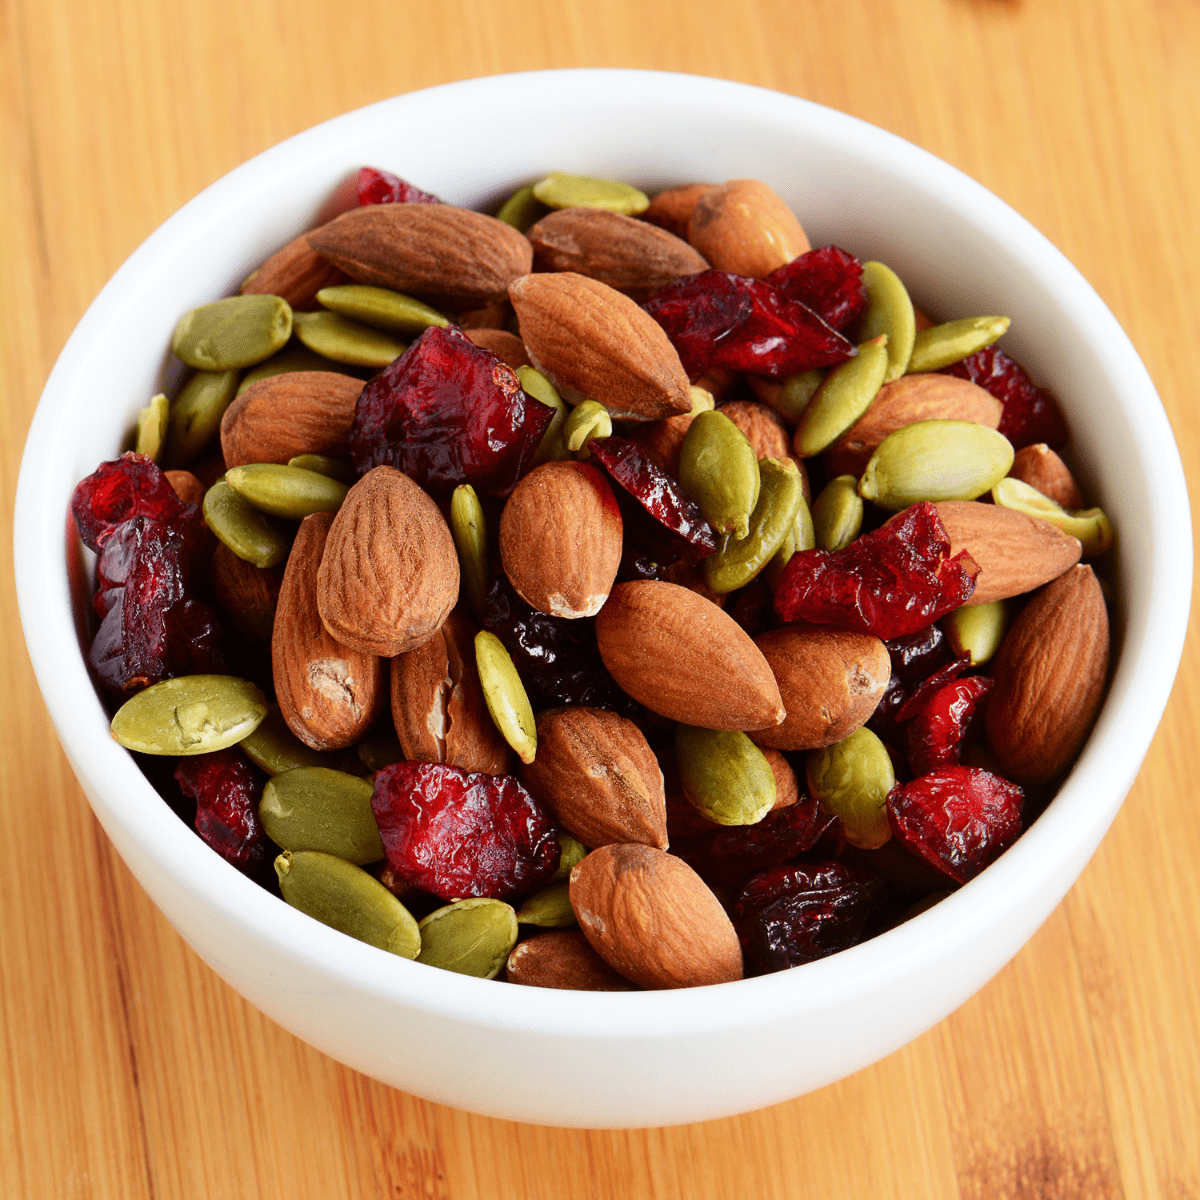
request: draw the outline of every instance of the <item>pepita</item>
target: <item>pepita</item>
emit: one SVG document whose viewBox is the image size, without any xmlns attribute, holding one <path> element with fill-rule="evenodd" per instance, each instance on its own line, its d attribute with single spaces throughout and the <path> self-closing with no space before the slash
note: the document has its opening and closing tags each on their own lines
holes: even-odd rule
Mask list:
<svg viewBox="0 0 1200 1200">
<path fill-rule="evenodd" d="M 915 317 L 912 302 L 904 285 L 895 272 L 881 262 L 868 261 L 863 264 L 862 282 L 867 294 L 867 305 L 860 322 L 860 337 L 865 341 L 880 335 L 886 335 L 888 340 L 888 365 L 884 382 L 898 378 L 907 371 L 916 336 Z"/>
<path fill-rule="evenodd" d="M 852 475 L 843 475 L 831 480 L 822 490 L 813 504 L 812 515 L 816 544 L 820 548 L 827 551 L 839 550 L 850 544 L 858 535 L 861 529 L 864 513 L 864 503 L 857 490 L 858 480 Z"/>
<path fill-rule="evenodd" d="M 516 912 L 517 923 L 549 928 L 565 928 L 577 923 L 569 898 L 569 883 L 565 880 L 552 884 L 530 896 Z"/>
<path fill-rule="evenodd" d="M 255 383 L 263 379 L 275 377 L 281 374 L 314 371 L 320 372 L 339 373 L 336 365 L 328 358 L 301 344 L 293 343 L 244 374 L 235 391 L 238 396 Z"/>
<path fill-rule="evenodd" d="M 135 451 L 150 458 L 157 463 L 161 461 L 168 428 L 170 403 L 166 395 L 161 393 L 154 396 L 146 407 L 137 414 Z"/>
<path fill-rule="evenodd" d="M 1063 532 L 1078 539 L 1082 546 L 1082 558 L 1090 558 L 1107 551 L 1114 544 L 1115 532 L 1111 522 L 1101 508 L 1068 511 L 1032 486 L 1018 479 L 1006 477 L 998 481 L 991 490 L 994 503 L 1049 522 Z"/>
<path fill-rule="evenodd" d="M 679 724 L 676 729 L 675 746 L 679 774 L 685 795 L 691 804 L 712 821 L 727 826 L 756 824 L 771 810 L 777 796 L 775 778 L 767 759 L 745 733 L 733 731 L 715 731 Z"/>
<path fill-rule="evenodd" d="M 886 809 L 886 797 L 896 782 L 890 756 L 879 738 L 865 726 L 834 745 L 809 752 L 806 758 L 806 773 L 809 792 L 825 812 L 840 817 L 844 826 L 846 839 L 850 844 L 863 849 L 876 849 L 888 841 L 891 835 Z"/>
<path fill-rule="evenodd" d="M 649 198 L 641 191 L 629 185 L 616 181 L 555 171 L 531 187 L 534 197 L 549 208 L 594 207 L 634 217 L 649 207 Z"/>
<path fill-rule="evenodd" d="M 230 468 L 225 475 L 225 483 L 255 508 L 270 515 L 298 521 L 315 512 L 337 512 L 349 491 L 348 485 L 327 475 L 293 466 L 274 463 L 255 463 Z"/>
<path fill-rule="evenodd" d="M 407 346 L 382 331 L 332 312 L 303 312 L 295 314 L 295 335 L 305 346 L 333 362 L 376 368 L 385 367 L 405 352 Z"/>
<path fill-rule="evenodd" d="M 237 556 L 261 568 L 278 565 L 286 559 L 290 543 L 288 538 L 260 512 L 224 481 L 220 480 L 206 491 L 202 507 L 206 523 L 215 535 Z"/>
<path fill-rule="evenodd" d="M 473 487 L 467 483 L 456 487 L 451 497 L 449 525 L 458 554 L 462 589 L 476 622 L 482 620 L 489 576 L 488 565 L 486 519 L 482 505 Z"/>
<path fill-rule="evenodd" d="M 384 849 L 371 804 L 373 785 L 370 780 L 323 767 L 298 767 L 274 776 L 266 783 L 258 812 L 267 836 L 285 851 L 320 851 L 359 865 L 381 861 L 384 857 Z"/>
<path fill-rule="evenodd" d="M 933 326 L 918 332 L 915 336 L 912 352 L 907 367 L 907 373 L 921 373 L 938 371 L 992 344 L 1008 330 L 1010 318 L 998 316 L 982 316 L 961 319 Z"/>
<path fill-rule="evenodd" d="M 533 185 L 527 185 L 511 195 L 496 213 L 498 219 L 524 233 L 547 213 L 547 207 L 534 194 Z"/>
<path fill-rule="evenodd" d="M 176 326 L 172 342 L 173 352 L 187 365 L 199 370 L 222 371 L 255 365 L 267 359 L 286 344 L 293 332 L 293 312 L 283 297 L 268 295 L 238 295 L 197 307 L 183 316 Z"/>
<path fill-rule="evenodd" d="M 824 450 L 855 424 L 871 405 L 884 381 L 889 362 L 886 338 L 882 335 L 859 346 L 856 356 L 829 370 L 801 414 L 794 434 L 793 447 L 800 457 L 810 457 Z"/>
<path fill-rule="evenodd" d="M 751 516 L 758 501 L 761 482 L 758 460 L 745 434 L 724 414 L 714 410 L 697 413 L 690 423 L 680 451 L 679 480 L 685 492 L 700 508 L 705 518 L 718 533 L 732 533 L 741 538 L 747 537 Z"/>
<path fill-rule="evenodd" d="M 523 684 L 510 656 L 498 637 L 486 630 L 480 630 L 475 637 L 476 662 L 487 708 L 497 728 L 510 746 L 525 764 L 534 762 L 537 741 L 536 726 L 531 706 Z"/>
<path fill-rule="evenodd" d="M 239 372 L 235 370 L 216 372 L 198 371 L 185 383 L 170 407 L 164 464 L 171 469 L 185 467 L 194 461 L 217 435 L 223 415 L 238 391 Z"/>
<path fill-rule="evenodd" d="M 428 914 L 419 924 L 421 948 L 416 960 L 427 965 L 485 979 L 494 979 L 504 965 L 517 940 L 519 932 L 515 913 L 511 906 L 499 900 L 484 898 L 472 898 L 456 902 Z"/>
<path fill-rule="evenodd" d="M 977 605 L 965 605 L 953 610 L 943 618 L 944 629 L 957 657 L 968 657 L 971 668 L 989 662 L 998 649 L 1008 626 L 1008 615 L 1005 601 L 998 600 Z"/>
<path fill-rule="evenodd" d="M 161 681 L 134 695 L 122 705 L 112 719 L 111 730 L 114 739 L 130 750 L 153 755 L 193 755 L 213 752 L 236 744 L 254 731 L 266 716 L 267 702 L 262 692 L 250 681 L 223 675 L 190 675 Z"/>
<path fill-rule="evenodd" d="M 323 288 L 316 293 L 316 300 L 325 308 L 344 317 L 386 332 L 418 335 L 430 326 L 448 327 L 451 323 L 443 314 L 415 298 L 384 288 L 359 284 L 348 284 Z"/>
</svg>

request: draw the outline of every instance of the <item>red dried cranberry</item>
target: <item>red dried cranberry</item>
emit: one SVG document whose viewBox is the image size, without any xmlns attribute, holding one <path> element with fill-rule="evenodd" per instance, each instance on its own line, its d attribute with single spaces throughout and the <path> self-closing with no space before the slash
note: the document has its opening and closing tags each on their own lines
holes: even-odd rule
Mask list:
<svg viewBox="0 0 1200 1200">
<path fill-rule="evenodd" d="M 998 430 L 1018 449 L 1042 442 L 1058 448 L 1067 441 L 1068 433 L 1064 419 L 1052 394 L 1046 389 L 1037 387 L 1023 367 L 993 345 L 984 348 L 945 369 L 945 373 L 970 380 L 1000 400 L 1003 406 Z"/>
<path fill-rule="evenodd" d="M 916 632 L 964 602 L 974 591 L 978 566 L 965 550 L 949 558 L 950 542 L 933 504 L 923 502 L 912 506 L 877 531 L 864 535 L 840 551 L 809 550 L 794 554 L 783 571 L 775 596 L 776 613 L 784 623 L 800 620 L 830 624 L 878 636 L 885 641 Z"/>
<path fill-rule="evenodd" d="M 272 848 L 259 820 L 258 807 L 264 784 L 261 778 L 238 751 L 232 748 L 211 753 L 181 758 L 174 775 L 184 795 L 197 801 L 195 828 L 203 840 L 235 867 L 247 871 L 272 857 Z"/>
<path fill-rule="evenodd" d="M 981 702 L 991 689 L 992 680 L 984 676 L 975 676 L 942 687 L 931 695 L 908 726 L 906 744 L 909 763 L 914 776 L 922 776 L 944 766 L 959 765 L 962 745 L 967 736 L 971 722 L 978 714 Z"/>
<path fill-rule="evenodd" d="M 130 452 L 116 460 L 105 462 L 77 485 L 73 493 L 71 504 L 81 539 L 93 551 L 99 552 L 116 527 L 136 516 L 150 517 L 172 524 L 180 520 L 188 510 L 198 512 L 197 506 L 183 504 L 158 466 L 148 457 Z"/>
<path fill-rule="evenodd" d="M 739 277 L 720 271 L 706 271 L 680 280 L 662 289 L 643 307 L 665 331 L 674 346 L 689 377 L 698 379 L 710 367 L 716 343 L 731 334 L 747 320 L 753 307 L 750 295 L 738 285 Z"/>
<path fill-rule="evenodd" d="M 969 660 L 965 658 L 952 661 L 911 690 L 895 712 L 895 720 L 898 725 L 906 723 L 916 717 L 925 704 L 934 694 L 964 673 L 969 665 Z"/>
<path fill-rule="evenodd" d="M 839 862 L 829 862 L 813 865 L 775 866 L 755 876 L 743 887 L 733 906 L 733 919 L 745 956 L 766 972 L 781 970 L 815 960 L 857 944 L 862 939 L 874 900 L 881 890 L 881 882 L 873 876 L 855 872 Z"/>
<path fill-rule="evenodd" d="M 508 898 L 543 885 L 556 870 L 561 850 L 550 815 L 514 777 L 469 773 L 459 768 L 431 763 L 399 762 L 376 772 L 372 805 L 391 869 L 404 882 L 446 900 L 473 897 Z"/>
<path fill-rule="evenodd" d="M 833 329 L 843 331 L 860 315 L 867 303 L 866 291 L 861 281 L 862 263 L 854 256 L 834 245 L 830 245 L 809 251 L 768 275 L 765 281 L 789 298 L 805 305 Z"/>
<path fill-rule="evenodd" d="M 358 399 L 350 437 L 351 458 L 360 475 L 380 464 L 393 465 L 432 493 L 443 495 L 466 482 L 483 491 L 504 492 L 515 486 L 517 469 L 537 445 L 553 417 L 553 409 L 527 398 L 514 371 L 491 351 L 475 345 L 459 328 L 430 327 L 393 363 L 367 383 Z"/>
<path fill-rule="evenodd" d="M 224 630 L 216 611 L 208 605 L 192 597 L 187 597 L 168 611 L 166 624 L 171 675 L 223 673 L 226 669 L 226 657 L 223 650 Z"/>
<path fill-rule="evenodd" d="M 433 194 L 425 192 L 390 172 L 370 167 L 362 167 L 359 172 L 356 181 L 356 192 L 357 202 L 361 206 L 390 203 L 424 203 L 441 204 L 441 200 Z"/>
<path fill-rule="evenodd" d="M 887 799 L 887 812 L 894 837 L 907 849 L 958 883 L 966 883 L 992 862 L 1021 833 L 1022 788 L 985 770 L 961 766 L 946 766 L 892 789 Z"/>
<path fill-rule="evenodd" d="M 948 663 L 954 662 L 952 648 L 941 627 L 935 623 L 915 633 L 885 642 L 890 657 L 890 675 L 883 696 L 867 724 L 886 742 L 895 739 L 902 743 L 904 735 L 898 729 L 898 713 L 918 686 Z"/>
</svg>

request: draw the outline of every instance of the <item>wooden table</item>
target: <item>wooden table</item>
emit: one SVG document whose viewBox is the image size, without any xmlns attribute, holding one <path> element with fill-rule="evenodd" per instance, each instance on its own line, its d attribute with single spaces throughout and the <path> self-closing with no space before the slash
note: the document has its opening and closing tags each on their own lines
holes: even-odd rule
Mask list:
<svg viewBox="0 0 1200 1200">
<path fill-rule="evenodd" d="M 7 535 L 0 569 L 2 737 L 0 748 L 0 1194 L 6 1198 L 445 1197 L 856 1197 L 1145 1197 L 1200 1198 L 1200 740 L 1200 645 L 1192 637 L 1165 721 L 1114 828 L 1070 895 L 1016 960 L 953 1017 L 884 1062 L 811 1096 L 736 1119 L 658 1131 L 572 1132 L 487 1120 L 396 1093 L 332 1062 L 264 1019 L 197 960 L 146 899 L 100 832 L 55 741 L 22 646 Z M 1189 0 L 806 0 L 689 0 L 531 3 L 233 0 L 6 0 L 0 8 L 3 176 L 0 182 L 0 503 L 9 529 L 20 450 L 43 380 L 85 306 L 126 256 L 177 206 L 242 160 L 314 122 L 383 97 L 458 78 L 527 68 L 585 65 L 649 67 L 729 77 L 808 97 L 884 126 L 956 164 L 1014 205 L 1075 261 L 1129 332 L 1158 386 L 1189 469 L 1200 467 L 1200 423 L 1195 406 L 1200 265 L 1196 198 L 1200 192 L 1200 8 Z"/>
</svg>

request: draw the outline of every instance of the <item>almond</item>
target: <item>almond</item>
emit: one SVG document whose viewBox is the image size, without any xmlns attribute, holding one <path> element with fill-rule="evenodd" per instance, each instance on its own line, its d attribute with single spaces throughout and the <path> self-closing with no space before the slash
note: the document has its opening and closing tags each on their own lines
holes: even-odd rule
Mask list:
<svg viewBox="0 0 1200 1200">
<path fill-rule="evenodd" d="M 518 944 L 509 956 L 506 969 L 507 982 L 532 986 L 587 991 L 631 991 L 634 986 L 619 975 L 598 955 L 578 929 L 562 929 L 540 934 Z"/>
<path fill-rule="evenodd" d="M 1079 509 L 1083 507 L 1082 495 L 1070 471 L 1060 457 L 1044 443 L 1027 446 L 1016 452 L 1009 475 L 1030 485 L 1065 509 Z"/>
<path fill-rule="evenodd" d="M 609 286 L 573 272 L 524 276 L 511 285 L 508 292 L 518 317 L 522 338 L 533 365 L 547 376 L 567 401 L 575 405 L 585 399 L 598 400 L 617 419 L 652 420 L 692 411 L 689 381 L 676 352 L 662 328 L 634 302 Z"/>
<path fill-rule="evenodd" d="M 1042 589 L 1020 613 L 1000 647 L 992 668 L 993 687 L 988 699 L 985 720 L 988 743 L 998 759 L 1003 775 L 1025 785 L 1049 782 L 1071 763 L 1090 731 L 1101 703 L 1108 668 L 1109 624 L 1101 588 L 1090 566 L 1076 565 Z"/>
<path fill-rule="evenodd" d="M 617 584 L 595 622 L 600 656 L 620 687 L 650 710 L 669 719 L 713 730 L 755 730 L 779 724 L 787 714 L 769 664 L 744 630 L 714 604 L 687 588 L 661 581 L 641 580 Z"/>
<path fill-rule="evenodd" d="M 460 301 L 483 302 L 502 299 L 510 282 L 532 269 L 532 247 L 524 235 L 511 226 L 490 216 L 446 204 L 376 204 L 350 210 L 307 236 L 311 246 L 357 281 L 402 292 L 447 297 Z"/>
<path fill-rule="evenodd" d="M 575 272 L 600 281 L 618 290 L 655 291 L 681 277 L 708 269 L 708 262 L 684 240 L 654 225 L 617 213 L 595 208 L 577 207 L 552 212 L 526 231 L 534 250 L 536 270 Z"/>
<path fill-rule="evenodd" d="M 286 463 L 298 454 L 313 453 L 343 458 L 349 455 L 348 439 L 363 381 L 340 373 L 319 371 L 315 372 L 290 372 L 257 381 L 236 398 L 223 415 L 220 428 L 221 445 L 226 469 L 252 463 Z"/>
<path fill-rule="evenodd" d="M 945 501 L 935 506 L 951 543 L 951 556 L 965 549 L 980 567 L 974 592 L 966 604 L 976 605 L 1023 594 L 1057 578 L 1079 561 L 1083 550 L 1079 540 L 1062 532 L 1047 522 L 1001 506 L 974 501 Z"/>
<path fill-rule="evenodd" d="M 936 419 L 967 421 L 998 429 L 1002 407 L 1000 401 L 971 381 L 936 373 L 917 373 L 903 376 L 882 386 L 865 414 L 826 453 L 827 472 L 830 478 L 843 474 L 861 475 L 874 452 L 886 437 L 897 430 L 913 423 Z"/>
<path fill-rule="evenodd" d="M 759 747 L 774 775 L 776 787 L 776 800 L 770 811 L 775 811 L 798 804 L 800 797 L 799 785 L 795 772 L 782 753 L 773 748 Z"/>
<path fill-rule="evenodd" d="M 689 221 L 687 239 L 715 269 L 757 278 L 763 278 L 811 248 L 804 230 L 790 209 L 768 185 L 756 179 L 735 179 L 709 190 L 698 199 Z"/>
<path fill-rule="evenodd" d="M 553 616 L 568 618 L 595 617 L 609 595 L 621 560 L 623 523 L 612 488 L 597 468 L 573 460 L 543 463 L 521 479 L 505 504 L 499 523 L 499 549 L 504 570 L 519 595 L 534 608 Z"/>
<path fill-rule="evenodd" d="M 653 197 L 648 208 L 640 215 L 641 219 L 664 229 L 682 239 L 687 239 L 689 221 L 699 199 L 716 185 L 705 183 L 693 183 L 675 186 L 658 193 Z"/>
<path fill-rule="evenodd" d="M 241 288 L 241 294 L 265 294 L 282 296 L 295 311 L 317 308 L 316 293 L 323 288 L 348 283 L 349 278 L 342 270 L 316 252 L 309 243 L 307 233 L 294 239 L 266 260 Z"/>
<path fill-rule="evenodd" d="M 622 976 L 646 988 L 691 987 L 742 979 L 742 954 L 735 929 L 714 893 L 683 860 L 648 845 L 608 845 L 592 851 L 570 873 L 570 900 L 582 932 L 600 956 Z"/>
<path fill-rule="evenodd" d="M 303 519 L 291 549 L 280 590 L 271 642 L 274 684 L 281 712 L 292 733 L 313 750 L 343 749 L 361 740 L 376 718 L 385 696 L 381 663 L 376 655 L 360 653 L 333 640 L 320 619 L 316 601 L 318 571 L 333 517 L 322 512 Z"/>
<path fill-rule="evenodd" d="M 612 712 L 575 705 L 543 711 L 537 718 L 537 754 L 533 762 L 521 768 L 521 779 L 530 792 L 553 811 L 562 827 L 586 845 L 593 848 L 614 843 L 642 843 L 664 850 L 668 847 L 663 776 L 653 752 L 636 724 Z"/>
<path fill-rule="evenodd" d="M 519 338 L 503 329 L 484 328 L 464 329 L 470 341 L 479 346 L 489 350 L 496 354 L 510 367 L 515 371 L 522 366 L 532 366 L 531 362 L 523 344 Z"/>
<path fill-rule="evenodd" d="M 321 618 L 330 634 L 341 643 L 389 658 L 420 646 L 432 638 L 457 600 L 459 585 L 458 558 L 448 526 L 436 504 L 417 484 L 395 468 L 380 465 L 367 473 L 351 489 L 333 521 L 318 577 L 317 597 Z"/>
<path fill-rule="evenodd" d="M 180 500 L 187 504 L 202 504 L 206 488 L 204 484 L 191 471 L 179 469 L 164 471 L 165 477 Z"/>
<path fill-rule="evenodd" d="M 443 763 L 474 772 L 506 774 L 510 757 L 508 747 L 489 715 L 476 667 L 473 625 L 455 610 L 428 643 L 391 659 L 390 687 L 393 722 L 404 757 L 409 760 Z"/>
<path fill-rule="evenodd" d="M 211 559 L 210 576 L 217 602 L 242 632 L 257 640 L 267 642 L 271 640 L 277 606 L 284 573 L 284 567 L 260 568 L 240 558 L 222 543 L 218 543 Z"/>
<path fill-rule="evenodd" d="M 883 641 L 871 635 L 826 626 L 797 623 L 764 633 L 754 640 L 776 677 L 788 716 L 781 725 L 752 732 L 754 742 L 783 751 L 808 751 L 828 746 L 844 739 L 864 725 L 879 703 L 890 676 L 890 657 Z"/>
</svg>

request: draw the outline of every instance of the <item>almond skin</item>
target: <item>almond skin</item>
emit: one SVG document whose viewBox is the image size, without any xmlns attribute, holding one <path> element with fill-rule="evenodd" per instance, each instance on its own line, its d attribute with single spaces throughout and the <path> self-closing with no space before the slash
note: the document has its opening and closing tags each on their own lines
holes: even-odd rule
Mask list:
<svg viewBox="0 0 1200 1200">
<path fill-rule="evenodd" d="M 507 982 L 532 986 L 585 991 L 634 991 L 633 985 L 615 972 L 592 948 L 582 933 L 576 929 L 551 930 L 520 942 L 510 954 L 506 968 Z"/>
<path fill-rule="evenodd" d="M 652 199 L 648 208 L 640 215 L 641 219 L 666 230 L 682 239 L 686 239 L 691 216 L 699 199 L 716 186 L 708 183 L 693 183 L 676 186 L 657 193 Z"/>
<path fill-rule="evenodd" d="M 692 411 L 689 381 L 676 352 L 662 328 L 634 302 L 607 285 L 573 272 L 523 276 L 510 286 L 509 295 L 519 320 L 522 340 L 534 366 L 548 377 L 563 397 L 574 405 L 589 397 L 606 406 L 615 419 L 654 420 Z"/>
<path fill-rule="evenodd" d="M 771 811 L 775 811 L 792 806 L 799 802 L 800 796 L 799 785 L 795 772 L 782 753 L 775 749 L 766 747 L 760 747 L 774 775 L 776 786 L 776 799 Z"/>
<path fill-rule="evenodd" d="M 478 346 L 489 350 L 496 354 L 510 367 L 515 371 L 521 366 L 533 366 L 523 344 L 516 336 L 502 329 L 479 328 L 463 330 L 471 341 Z"/>
<path fill-rule="evenodd" d="M 1082 551 L 1080 542 L 1047 522 L 1001 506 L 974 501 L 945 501 L 935 506 L 951 543 L 951 556 L 965 549 L 980 567 L 975 590 L 966 604 L 977 605 L 1026 593 L 1060 576 L 1079 561 Z"/>
<path fill-rule="evenodd" d="M 570 872 L 570 900 L 581 930 L 599 956 L 624 977 L 645 988 L 676 988 L 721 983 L 743 978 L 741 947 L 732 923 L 714 894 L 683 860 L 647 845 L 607 845 L 593 851 Z"/>
<path fill-rule="evenodd" d="M 499 525 L 499 547 L 504 570 L 519 595 L 537 610 L 560 618 L 595 617 L 609 595 L 619 567 L 622 550 L 623 523 L 611 486 L 597 468 L 575 461 L 554 461 L 539 466 L 521 479 L 504 506 Z"/>
<path fill-rule="evenodd" d="M 878 706 L 890 677 L 890 658 L 885 644 L 874 636 L 826 626 L 796 623 L 762 634 L 754 641 L 773 670 L 788 715 L 780 726 L 755 731 L 750 735 L 757 744 L 785 751 L 808 751 L 828 746 L 844 739 L 863 725 Z"/>
<path fill-rule="evenodd" d="M 165 477 L 180 500 L 187 504 L 202 504 L 206 487 L 191 471 L 179 469 L 164 471 Z"/>
<path fill-rule="evenodd" d="M 259 641 L 269 642 L 271 638 L 285 567 L 259 568 L 237 556 L 222 543 L 218 543 L 211 560 L 210 577 L 217 602 L 242 632 Z"/>
<path fill-rule="evenodd" d="M 448 526 L 436 504 L 417 484 L 395 468 L 380 465 L 367 473 L 350 490 L 333 522 L 319 570 L 317 596 L 321 618 L 330 634 L 345 645 L 389 658 L 416 648 L 432 638 L 457 600 L 459 585 L 458 558 Z"/>
<path fill-rule="evenodd" d="M 620 687 L 652 711 L 666 718 L 713 730 L 756 730 L 779 724 L 787 714 L 770 666 L 744 630 L 718 607 L 690 589 L 661 581 L 642 580 L 617 584 L 595 622 L 600 656 Z"/>
<path fill-rule="evenodd" d="M 665 850 L 668 846 L 663 775 L 654 754 L 641 731 L 632 722 L 613 713 L 583 706 L 569 706 L 545 711 L 537 718 L 537 755 L 532 763 L 521 767 L 521 779 L 531 793 L 553 811 L 562 827 L 586 845 L 593 848 L 613 843 L 641 843 Z"/>
<path fill-rule="evenodd" d="M 266 260 L 243 286 L 240 293 L 278 295 L 284 298 L 294 310 L 310 310 L 318 307 L 315 294 L 323 288 L 348 283 L 350 277 L 312 248 L 306 234 L 298 236 Z"/>
<path fill-rule="evenodd" d="M 1078 564 L 1042 589 L 1020 613 L 999 649 L 992 669 L 993 687 L 987 702 L 985 722 L 988 744 L 999 761 L 1002 775 L 1025 785 L 1049 782 L 1070 764 L 1090 732 L 1103 696 L 1109 657 L 1109 622 L 1099 583 L 1090 567 Z"/>
<path fill-rule="evenodd" d="M 357 281 L 410 294 L 434 295 L 464 302 L 484 302 L 502 299 L 510 282 L 531 270 L 533 251 L 525 235 L 495 217 L 447 205 L 423 204 L 381 204 L 352 209 L 307 236 L 311 247 Z"/>
<path fill-rule="evenodd" d="M 325 629 L 318 612 L 316 600 L 318 570 L 333 517 L 320 512 L 303 519 L 291 550 L 280 589 L 271 642 L 273 674 L 279 707 L 291 732 L 313 750 L 345 749 L 362 739 L 376 718 L 385 695 L 381 660 L 376 655 L 360 653 L 336 642 Z"/>
<path fill-rule="evenodd" d="M 290 372 L 257 381 L 236 398 L 223 415 L 219 429 L 226 469 L 251 463 L 287 463 L 291 458 L 308 452 L 346 459 L 349 455 L 348 439 L 363 381 L 340 373 L 319 371 L 315 372 Z"/>
<path fill-rule="evenodd" d="M 1008 475 L 1030 485 L 1065 509 L 1079 509 L 1083 507 L 1083 499 L 1079 488 L 1070 471 L 1059 455 L 1044 443 L 1026 446 L 1016 453 Z"/>
<path fill-rule="evenodd" d="M 802 226 L 786 204 L 768 185 L 756 179 L 735 179 L 709 190 L 698 199 L 689 221 L 687 239 L 716 269 L 756 278 L 763 278 L 811 248 Z"/>
</svg>

